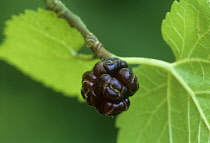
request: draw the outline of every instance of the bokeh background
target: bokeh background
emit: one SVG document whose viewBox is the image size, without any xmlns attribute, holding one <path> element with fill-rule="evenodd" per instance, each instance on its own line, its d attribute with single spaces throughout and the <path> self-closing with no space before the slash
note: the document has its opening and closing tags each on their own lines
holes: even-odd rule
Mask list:
<svg viewBox="0 0 210 143">
<path fill-rule="evenodd" d="M 100 115 L 94 109 L 89 107 L 84 103 L 80 103 L 75 99 L 69 98 L 48 88 L 44 87 L 39 83 L 22 74 L 21 72 L 3 61 L 0 61 L 0 143 L 88 143 L 115 143 L 118 129 L 115 126 L 115 119 Z M 81 17 L 92 32 L 97 35 L 107 49 L 120 56 L 137 56 L 153 58 L 173 62 L 174 58 L 170 49 L 163 40 L 161 34 L 161 22 L 169 10 L 173 0 L 156 0 L 158 1 L 150 0 L 99 0 L 62 0 L 70 9 Z M 9 19 L 13 15 L 24 12 L 24 9 L 31 9 L 44 8 L 43 0 L 0 0 L 0 40 L 2 43 L 3 37 L 4 22 Z M 88 48 L 83 48 L 83 51 L 88 52 Z"/>
</svg>

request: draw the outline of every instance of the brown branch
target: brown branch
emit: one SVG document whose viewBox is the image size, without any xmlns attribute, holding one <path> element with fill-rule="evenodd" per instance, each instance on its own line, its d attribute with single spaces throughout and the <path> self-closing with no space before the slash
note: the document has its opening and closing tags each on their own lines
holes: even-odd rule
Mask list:
<svg viewBox="0 0 210 143">
<path fill-rule="evenodd" d="M 45 4 L 46 8 L 47 9 L 55 12 L 59 15 L 57 16 L 64 18 L 69 24 L 71 26 L 77 29 L 82 35 L 83 36 L 87 47 L 91 48 L 92 52 L 93 51 L 95 58 L 101 59 L 103 58 L 112 56 L 113 54 L 108 51 L 104 48 L 102 44 L 95 35 L 91 33 L 81 19 L 67 8 L 60 0 L 43 0 Z"/>
</svg>

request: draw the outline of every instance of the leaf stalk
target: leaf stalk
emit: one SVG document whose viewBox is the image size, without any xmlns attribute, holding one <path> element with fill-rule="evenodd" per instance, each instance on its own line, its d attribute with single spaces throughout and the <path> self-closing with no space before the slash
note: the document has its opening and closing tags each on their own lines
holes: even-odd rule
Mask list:
<svg viewBox="0 0 210 143">
<path fill-rule="evenodd" d="M 170 71 L 172 66 L 172 64 L 161 60 L 147 58 L 137 57 L 117 57 L 125 61 L 129 64 L 143 65 L 147 65 L 161 68 L 167 70 L 165 71 Z"/>
</svg>

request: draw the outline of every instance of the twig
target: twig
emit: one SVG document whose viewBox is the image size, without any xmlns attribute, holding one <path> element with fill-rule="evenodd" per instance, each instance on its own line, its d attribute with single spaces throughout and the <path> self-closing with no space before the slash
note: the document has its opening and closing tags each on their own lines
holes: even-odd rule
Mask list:
<svg viewBox="0 0 210 143">
<path fill-rule="evenodd" d="M 115 57 L 124 60 L 130 64 L 148 65 L 152 66 L 159 67 L 168 71 L 171 69 L 171 64 L 160 60 L 146 58 L 138 57 L 119 57 L 111 53 L 104 48 L 102 44 L 97 38 L 96 36 L 89 31 L 83 22 L 78 16 L 73 13 L 59 0 L 43 0 L 45 4 L 46 8 L 46 9 L 54 11 L 58 14 L 57 15 L 65 19 L 70 25 L 71 26 L 75 28 L 81 33 L 85 40 L 87 48 L 88 47 L 90 47 L 93 52 L 95 56 L 95 58 L 97 58 L 101 59 L 107 57 Z"/>
<path fill-rule="evenodd" d="M 43 0 L 45 4 L 47 10 L 55 11 L 58 15 L 60 17 L 64 18 L 70 25 L 78 30 L 82 35 L 83 36 L 87 47 L 90 47 L 93 52 L 95 56 L 95 58 L 101 59 L 103 58 L 112 56 L 113 54 L 108 51 L 104 48 L 102 44 L 94 34 L 89 31 L 81 19 L 67 8 L 60 0 Z"/>
</svg>

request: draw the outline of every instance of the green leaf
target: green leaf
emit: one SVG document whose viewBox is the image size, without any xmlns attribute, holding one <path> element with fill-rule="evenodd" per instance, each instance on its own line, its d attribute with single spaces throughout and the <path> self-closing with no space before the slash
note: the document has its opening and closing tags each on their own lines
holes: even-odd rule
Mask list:
<svg viewBox="0 0 210 143">
<path fill-rule="evenodd" d="M 67 95 L 76 96 L 81 99 L 80 91 L 81 85 L 81 79 L 82 75 L 85 71 L 90 70 L 96 61 L 82 59 L 83 57 L 76 55 L 79 48 L 83 45 L 84 41 L 82 37 L 79 32 L 75 29 L 70 27 L 64 19 L 58 18 L 54 12 L 47 11 L 39 9 L 38 11 L 26 10 L 25 13 L 18 16 L 13 16 L 13 18 L 6 23 L 7 26 L 5 30 L 5 34 L 6 38 L 0 49 L 0 58 L 15 66 L 19 69 L 24 73 L 28 75 L 34 79 L 43 83 L 43 84 Z"/>
<path fill-rule="evenodd" d="M 171 12 L 166 14 L 166 20 L 163 20 L 162 27 L 162 34 L 165 41 L 169 44 L 173 51 L 175 55 L 177 60 L 192 58 L 198 58 L 209 59 L 210 57 L 210 49 L 205 45 L 210 45 L 209 36 L 210 38 L 210 22 L 209 24 L 210 18 L 210 3 L 206 0 L 181 0 L 180 2 L 174 1 L 173 6 L 172 4 Z"/>
<path fill-rule="evenodd" d="M 209 2 L 201 0 L 180 0 L 180 2 L 175 1 L 172 6 L 171 12 L 167 14 L 166 18 L 163 22 L 162 27 L 162 31 L 164 39 L 171 47 L 176 57 L 177 61 L 169 65 L 166 70 L 155 67 L 147 66 L 142 66 L 134 71 L 138 75 L 140 84 L 140 89 L 137 94 L 131 98 L 131 106 L 129 110 L 117 118 L 116 126 L 119 128 L 118 142 L 121 143 L 198 143 L 210 143 L 210 63 L 209 59 L 210 49 L 210 42 L 206 39 L 210 39 L 209 30 L 210 32 L 209 21 L 210 15 Z M 197 32 L 196 29 L 200 29 Z"/>
</svg>

